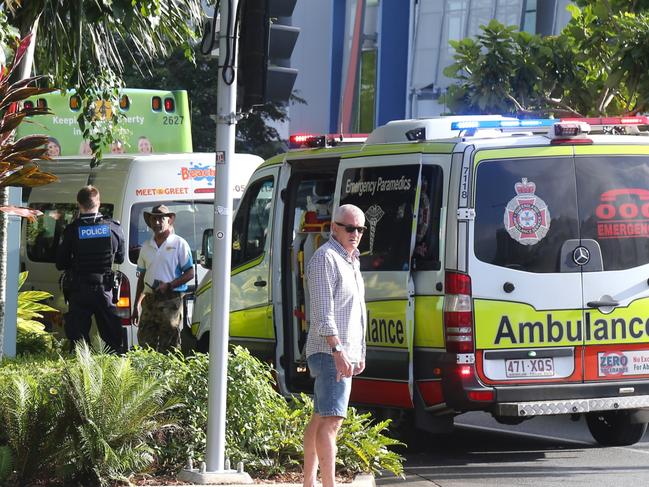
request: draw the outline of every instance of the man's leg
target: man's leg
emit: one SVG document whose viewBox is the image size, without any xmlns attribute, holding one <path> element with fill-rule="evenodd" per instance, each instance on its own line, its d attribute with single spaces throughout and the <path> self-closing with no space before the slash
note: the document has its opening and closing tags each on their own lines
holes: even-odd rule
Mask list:
<svg viewBox="0 0 649 487">
<path fill-rule="evenodd" d="M 316 483 L 318 466 L 318 458 L 316 446 L 316 438 L 321 418 L 317 413 L 314 413 L 304 432 L 304 466 L 303 473 L 304 477 L 303 484 L 304 487 L 315 487 Z"/>
<path fill-rule="evenodd" d="M 70 292 L 68 311 L 64 316 L 64 329 L 66 336 L 70 341 L 70 351 L 74 353 L 74 348 L 77 342 L 83 339 L 89 343 L 89 334 L 91 323 L 91 318 L 93 310 L 92 305 L 88 300 L 88 293 L 82 290 L 79 290 Z"/>
<path fill-rule="evenodd" d="M 331 355 L 323 353 L 317 353 L 307 357 L 310 374 L 314 379 L 314 413 L 309 424 L 305 430 L 304 447 L 305 462 L 304 469 L 304 487 L 311 487 L 315 484 L 317 469 L 319 464 L 321 478 L 323 487 L 334 487 L 335 480 L 336 437 L 346 414 L 351 390 L 351 378 L 342 378 L 338 380 L 334 359 Z"/>
<path fill-rule="evenodd" d="M 96 291 L 96 300 L 97 302 L 95 314 L 99 333 L 102 339 L 113 353 L 123 353 L 125 350 L 123 343 L 121 319 L 117 314 L 117 309 L 112 302 L 112 294 L 101 289 Z"/>
<path fill-rule="evenodd" d="M 319 423 L 316 434 L 316 447 L 319 464 L 322 483 L 322 487 L 335 487 L 335 462 L 337 449 L 336 444 L 337 434 L 342 424 L 344 418 L 336 416 L 328 416 L 326 417 L 321 417 Z"/>
<path fill-rule="evenodd" d="M 182 299 L 180 295 L 176 294 L 159 302 L 158 308 L 159 316 L 158 320 L 159 324 L 158 351 L 165 353 L 180 345 L 180 332 L 182 325 Z"/>
<path fill-rule="evenodd" d="M 158 328 L 157 317 L 156 302 L 152 296 L 146 293 L 141 304 L 142 307 L 140 315 L 140 319 L 138 325 L 137 337 L 139 346 L 144 348 L 148 346 L 156 350 L 158 349 L 158 339 L 159 333 Z"/>
</svg>

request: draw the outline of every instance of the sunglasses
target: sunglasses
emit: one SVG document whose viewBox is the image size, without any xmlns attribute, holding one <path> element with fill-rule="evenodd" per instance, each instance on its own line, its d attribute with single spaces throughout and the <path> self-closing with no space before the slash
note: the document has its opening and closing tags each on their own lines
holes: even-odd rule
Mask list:
<svg viewBox="0 0 649 487">
<path fill-rule="evenodd" d="M 360 234 L 364 234 L 363 233 L 367 228 L 364 226 L 357 226 L 345 224 L 337 222 L 333 222 L 337 225 L 344 228 L 346 232 L 351 234 L 355 231 L 356 231 Z"/>
</svg>

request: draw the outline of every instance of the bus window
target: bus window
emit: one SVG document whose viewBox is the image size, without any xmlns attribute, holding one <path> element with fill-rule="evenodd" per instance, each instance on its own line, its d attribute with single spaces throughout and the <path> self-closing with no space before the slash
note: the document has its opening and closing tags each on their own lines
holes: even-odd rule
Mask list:
<svg viewBox="0 0 649 487">
<path fill-rule="evenodd" d="M 133 205 L 131 209 L 128 245 L 129 249 L 128 253 L 130 262 L 137 264 L 140 249 L 143 244 L 153 236 L 151 229 L 146 225 L 143 215 L 144 211 L 149 211 L 153 207 L 159 204 L 165 204 L 171 212 L 176 213 L 174 224 L 174 232 L 187 241 L 191 249 L 194 260 L 201 249 L 203 230 L 213 227 L 213 201 L 209 200 L 203 201 L 152 201 Z"/>
</svg>

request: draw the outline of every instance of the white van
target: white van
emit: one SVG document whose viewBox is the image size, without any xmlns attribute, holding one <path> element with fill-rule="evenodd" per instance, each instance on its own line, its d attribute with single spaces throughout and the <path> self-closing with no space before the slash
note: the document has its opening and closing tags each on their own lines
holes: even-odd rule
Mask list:
<svg viewBox="0 0 649 487">
<path fill-rule="evenodd" d="M 218 167 L 215 171 L 215 153 L 186 153 L 182 154 L 130 155 L 112 155 L 104 159 L 98 167 L 90 168 L 90 157 L 79 156 L 63 157 L 39 163 L 41 168 L 58 176 L 61 181 L 32 189 L 25 197 L 30 208 L 38 209 L 45 214 L 36 221 L 24 224 L 21 251 L 22 269 L 30 272 L 24 288 L 48 291 L 54 295 L 52 305 L 63 312 L 66 308 L 59 283 L 61 273 L 55 269 L 56 252 L 64 227 L 77 216 L 76 194 L 81 187 L 91 184 L 99 189 L 101 196 L 101 213 L 110 216 L 122 224 L 127 254 L 124 264 L 114 266 L 124 274 L 118 307 L 123 323 L 124 336 L 129 347 L 137 343 L 137 330 L 130 325 L 131 308 L 136 288 L 136 265 L 141 245 L 152 235 L 143 218 L 143 212 L 162 202 L 176 214 L 175 232 L 187 240 L 194 253 L 194 262 L 204 229 L 213 226 L 213 203 Z M 255 155 L 236 154 L 232 165 L 231 178 L 234 206 L 238 204 L 251 174 L 263 160 Z M 56 331 L 61 331 L 62 313 L 47 315 L 48 323 Z M 203 267 L 197 266 L 196 283 L 204 274 Z"/>
<path fill-rule="evenodd" d="M 359 247 L 367 304 L 367 369 L 354 379 L 350 401 L 395 418 L 413 419 L 418 428 L 439 432 L 451 426 L 455 415 L 470 410 L 488 411 L 501 423 L 514 424 L 539 415 L 584 415 L 592 435 L 601 445 L 628 445 L 639 441 L 646 431 L 649 414 L 649 116 L 582 120 L 446 120 L 446 130 L 440 130 L 440 119 L 397 121 L 375 130 L 363 145 L 323 147 L 326 136 L 303 141 L 308 148 L 277 156 L 259 167 L 251 178 L 234 220 L 230 312 L 230 340 L 273 364 L 280 390 L 287 395 L 312 391 L 313 383 L 306 364 L 305 343 L 309 326 L 308 293 L 304 269 L 315 249 L 329 238 L 332 210 L 340 204 L 355 204 L 365 212 L 367 228 Z M 210 281 L 206 278 L 197 290 L 192 327 L 200 345 L 207 345 L 210 326 Z M 454 138 L 438 139 L 439 134 L 461 129 Z"/>
</svg>

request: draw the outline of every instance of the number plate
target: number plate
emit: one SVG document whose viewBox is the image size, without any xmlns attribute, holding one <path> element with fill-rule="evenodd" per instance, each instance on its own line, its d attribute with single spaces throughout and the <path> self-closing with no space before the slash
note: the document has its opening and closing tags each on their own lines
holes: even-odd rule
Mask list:
<svg viewBox="0 0 649 487">
<path fill-rule="evenodd" d="M 533 359 L 513 359 L 505 361 L 506 375 L 509 378 L 523 378 L 546 377 L 554 376 L 554 358 L 535 358 Z"/>
</svg>

